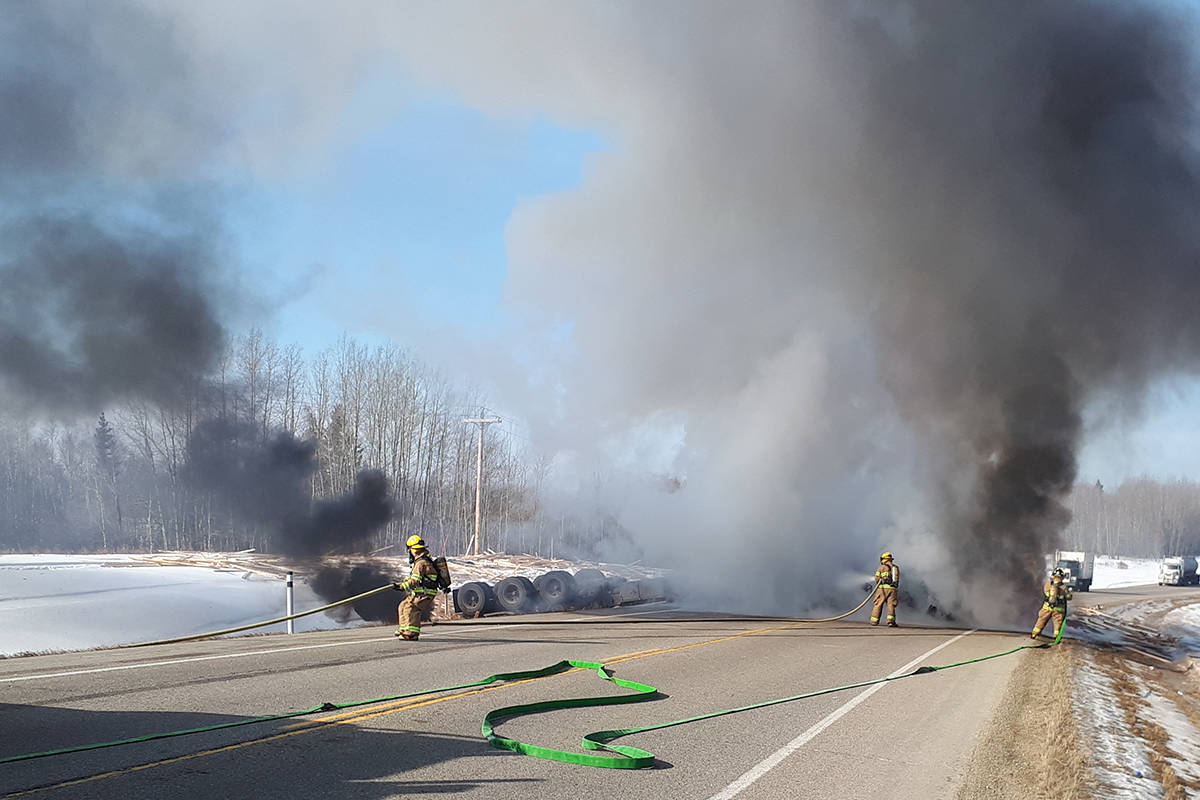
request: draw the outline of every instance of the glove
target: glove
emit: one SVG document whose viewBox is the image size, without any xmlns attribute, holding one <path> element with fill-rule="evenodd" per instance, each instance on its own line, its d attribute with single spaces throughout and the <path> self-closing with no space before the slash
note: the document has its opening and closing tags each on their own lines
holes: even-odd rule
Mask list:
<svg viewBox="0 0 1200 800">
<path fill-rule="evenodd" d="M 392 588 L 397 591 L 404 591 L 404 588 L 401 583 L 397 582 L 392 582 Z"/>
</svg>

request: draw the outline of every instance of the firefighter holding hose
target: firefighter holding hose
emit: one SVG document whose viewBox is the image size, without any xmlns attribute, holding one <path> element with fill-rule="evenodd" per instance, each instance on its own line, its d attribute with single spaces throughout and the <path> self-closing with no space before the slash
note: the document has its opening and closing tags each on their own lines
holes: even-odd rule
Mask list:
<svg viewBox="0 0 1200 800">
<path fill-rule="evenodd" d="M 1072 596 L 1069 588 L 1063 585 L 1064 573 L 1062 569 L 1054 569 L 1049 580 L 1043 586 L 1043 598 L 1044 602 L 1030 636 L 1031 639 L 1037 639 L 1048 621 L 1053 615 L 1054 623 L 1054 638 L 1058 637 L 1061 628 L 1065 621 L 1067 610 L 1067 602 Z"/>
<path fill-rule="evenodd" d="M 398 607 L 399 627 L 395 635 L 406 640 L 418 640 L 421 629 L 421 616 L 432 612 L 435 598 L 440 587 L 449 590 L 448 572 L 443 576 L 438 564 L 430 555 L 423 538 L 419 535 L 411 535 L 406 542 L 412 569 L 410 576 L 403 581 L 393 584 L 394 588 L 408 593 Z M 445 564 L 445 558 L 436 560 Z"/>
<path fill-rule="evenodd" d="M 871 626 L 878 626 L 881 611 L 886 603 L 887 609 L 886 625 L 890 627 L 898 627 L 896 619 L 897 594 L 900 576 L 899 567 L 893 563 L 893 554 L 889 552 L 883 552 L 880 558 L 880 565 L 874 576 L 876 583 L 876 592 L 873 610 L 870 620 Z"/>
</svg>

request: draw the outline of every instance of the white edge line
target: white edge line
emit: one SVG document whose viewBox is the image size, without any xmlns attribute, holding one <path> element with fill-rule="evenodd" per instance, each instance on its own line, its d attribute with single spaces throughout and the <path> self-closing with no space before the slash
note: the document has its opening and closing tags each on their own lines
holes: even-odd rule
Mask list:
<svg viewBox="0 0 1200 800">
<path fill-rule="evenodd" d="M 196 662 L 271 654 L 361 644 L 394 640 L 393 636 L 348 641 L 274 648 L 251 651 L 145 662 L 87 669 L 74 670 L 52 673 L 43 673 L 6 677 L 0 677 L 0 683 L 72 676 Z M 502 626 L 472 626 L 476 630 L 496 629 Z M 458 633 L 450 630 L 447 635 Z M 517 626 L 508 625 L 509 628 Z"/>
<path fill-rule="evenodd" d="M 745 790 L 788 757 L 886 685 L 886 683 L 878 683 L 868 688 L 831 713 L 732 782 L 726 786 L 724 790 L 712 796 L 709 800 L 729 800 Z M 933 648 L 892 673 L 888 678 L 895 678 L 909 672 L 923 661 L 936 653 L 977 630 L 973 629 L 960 634 Z"/>
</svg>

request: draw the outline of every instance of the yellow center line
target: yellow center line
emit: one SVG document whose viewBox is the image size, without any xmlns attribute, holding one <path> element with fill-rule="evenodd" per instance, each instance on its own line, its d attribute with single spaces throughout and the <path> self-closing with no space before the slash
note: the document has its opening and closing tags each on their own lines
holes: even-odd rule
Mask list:
<svg viewBox="0 0 1200 800">
<path fill-rule="evenodd" d="M 290 726 L 282 732 L 267 736 L 106 772 L 2 795 L 0 800 L 23 797 L 52 790 L 70 787 L 143 771 L 154 767 L 171 765 L 207 756 L 228 752 L 253 745 L 271 742 L 344 724 L 350 724 L 482 693 L 506 689 L 518 685 L 583 671 L 577 668 L 547 676 L 518 680 L 415 702 L 408 702 L 392 707 L 329 716 Z M 606 666 L 728 641 L 740 638 L 796 628 L 799 622 L 781 626 L 751 630 L 719 638 L 668 648 L 654 648 L 616 656 L 599 662 Z"/>
<path fill-rule="evenodd" d="M 352 722 L 365 718 L 371 718 L 383 715 L 379 712 L 388 712 L 404 710 L 415 706 L 411 705 L 412 697 L 401 700 L 389 701 L 395 705 L 375 706 L 369 711 L 350 710 L 328 716 L 286 725 L 283 730 L 306 728 L 325 723 L 340 722 Z M 488 690 L 505 686 L 512 686 L 558 675 L 564 675 L 580 671 L 576 668 L 550 675 L 506 682 L 494 687 L 488 687 Z M 659 652 L 662 648 L 654 648 L 616 657 L 623 660 Z M 441 698 L 447 700 L 479 693 L 483 688 L 464 691 Z M 363 717 L 367 713 L 370 717 Z"/>
</svg>

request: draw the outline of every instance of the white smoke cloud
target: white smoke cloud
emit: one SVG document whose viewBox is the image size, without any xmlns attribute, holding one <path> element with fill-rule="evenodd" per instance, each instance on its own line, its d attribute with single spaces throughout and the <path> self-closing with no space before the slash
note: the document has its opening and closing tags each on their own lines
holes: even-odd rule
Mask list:
<svg viewBox="0 0 1200 800">
<path fill-rule="evenodd" d="M 1194 19 L 1180 9 L 1098 3 L 952 4 L 916 0 L 890 3 L 414 3 L 345 7 L 215 3 L 163 6 L 241 112 L 238 144 L 251 166 L 270 173 L 354 140 L 339 114 L 364 71 L 391 64 L 408 80 L 447 91 L 490 113 L 518 117 L 537 114 L 600 131 L 613 146 L 588 161 L 580 188 L 523 203 L 509 223 L 509 305 L 518 312 L 571 325 L 570 358 L 561 374 L 531 390 L 509 374 L 492 376 L 547 450 L 573 453 L 559 462 L 614 470 L 635 453 L 639 473 L 686 476 L 682 490 L 668 493 L 615 481 L 612 502 L 651 557 L 684 565 L 728 601 L 792 611 L 827 595 L 828 575 L 857 565 L 868 572 L 879 547 L 910 553 L 952 604 L 983 594 L 1007 616 L 1065 520 L 1060 497 L 1074 479 L 1085 404 L 1100 392 L 1115 392 L 1132 408 L 1149 380 L 1168 371 L 1195 371 L 1200 345 L 1197 278 Z M 717 578 L 732 552 L 749 580 Z"/>
</svg>

